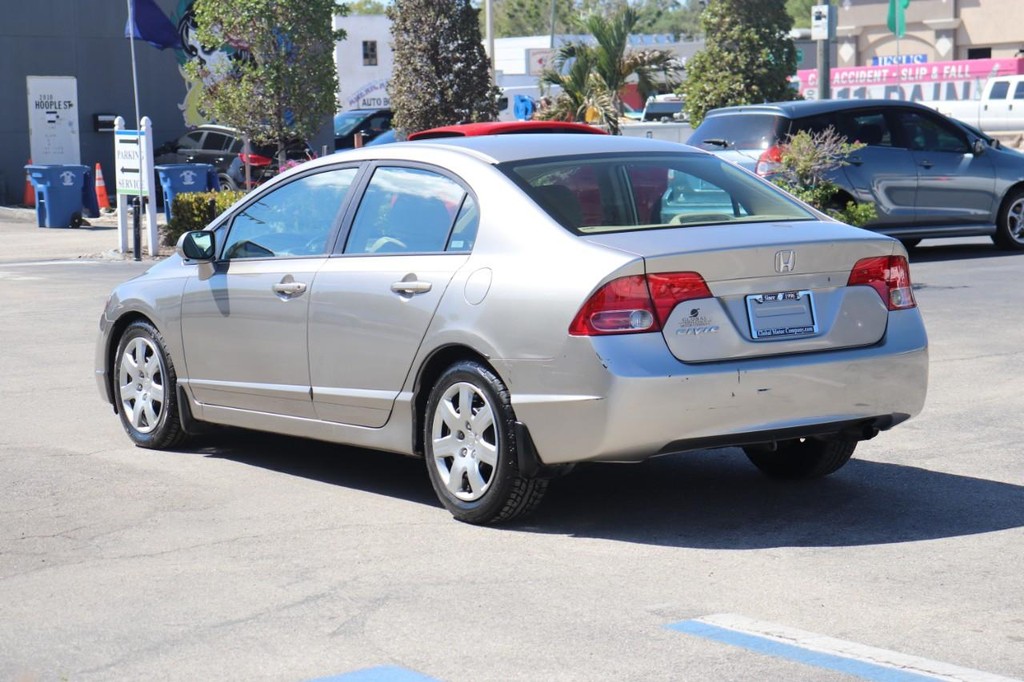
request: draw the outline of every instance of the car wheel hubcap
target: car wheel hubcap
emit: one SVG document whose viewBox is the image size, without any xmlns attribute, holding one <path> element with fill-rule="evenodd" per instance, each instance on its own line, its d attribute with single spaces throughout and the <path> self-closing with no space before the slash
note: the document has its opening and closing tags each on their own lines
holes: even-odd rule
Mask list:
<svg viewBox="0 0 1024 682">
<path fill-rule="evenodd" d="M 157 427 L 164 404 L 164 374 L 158 351 L 154 345 L 145 338 L 138 337 L 131 340 L 124 350 L 120 363 L 119 378 L 119 391 L 123 413 L 133 428 L 140 433 L 150 433 Z"/>
<path fill-rule="evenodd" d="M 492 406 L 485 395 L 475 386 L 469 383 L 459 382 L 446 389 L 436 408 L 431 429 L 432 453 L 434 465 L 443 483 L 451 494 L 460 500 L 470 502 L 478 500 L 487 492 L 494 478 L 498 455 L 497 433 Z"/>
<path fill-rule="evenodd" d="M 1024 242 L 1024 199 L 1018 199 L 1009 206 L 1007 213 L 1007 230 L 1010 237 L 1019 242 Z"/>
</svg>

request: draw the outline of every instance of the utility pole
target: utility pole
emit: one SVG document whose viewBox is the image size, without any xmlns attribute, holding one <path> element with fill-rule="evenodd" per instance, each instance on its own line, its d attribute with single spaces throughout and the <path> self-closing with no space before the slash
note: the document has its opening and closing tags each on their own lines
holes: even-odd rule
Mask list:
<svg viewBox="0 0 1024 682">
<path fill-rule="evenodd" d="M 811 38 L 817 42 L 817 72 L 818 100 L 831 99 L 830 80 L 831 67 L 830 62 L 832 42 L 835 36 L 835 30 L 837 22 L 837 9 L 830 4 L 812 6 Z"/>
</svg>

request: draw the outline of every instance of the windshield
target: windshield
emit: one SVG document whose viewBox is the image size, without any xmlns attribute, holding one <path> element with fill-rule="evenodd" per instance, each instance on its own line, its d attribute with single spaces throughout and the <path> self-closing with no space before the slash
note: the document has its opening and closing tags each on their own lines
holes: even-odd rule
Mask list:
<svg viewBox="0 0 1024 682">
<path fill-rule="evenodd" d="M 579 234 L 628 231 L 685 226 L 817 219 L 806 207 L 768 183 L 715 156 L 695 153 L 649 155 L 594 155 L 553 160 L 529 161 L 505 165 L 501 168 L 526 191 L 543 209 L 564 226 Z"/>
<path fill-rule="evenodd" d="M 360 122 L 366 118 L 365 112 L 345 112 L 334 115 L 334 133 L 336 137 L 344 136 L 350 133 Z"/>
</svg>

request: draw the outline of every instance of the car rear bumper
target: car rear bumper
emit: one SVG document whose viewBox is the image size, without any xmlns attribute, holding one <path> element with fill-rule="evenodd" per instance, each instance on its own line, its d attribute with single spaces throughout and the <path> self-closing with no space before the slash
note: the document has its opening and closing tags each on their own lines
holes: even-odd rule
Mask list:
<svg viewBox="0 0 1024 682">
<path fill-rule="evenodd" d="M 921 412 L 927 389 L 928 365 L 927 337 L 918 309 L 891 313 L 887 333 L 880 343 L 863 348 L 700 364 L 682 364 L 669 353 L 660 334 L 570 339 L 571 352 L 554 361 L 508 361 L 513 405 L 518 419 L 528 428 L 541 460 L 550 465 L 592 460 L 638 460 L 672 451 L 763 442 L 772 438 L 844 432 L 855 435 L 874 426 L 882 430 Z"/>
</svg>

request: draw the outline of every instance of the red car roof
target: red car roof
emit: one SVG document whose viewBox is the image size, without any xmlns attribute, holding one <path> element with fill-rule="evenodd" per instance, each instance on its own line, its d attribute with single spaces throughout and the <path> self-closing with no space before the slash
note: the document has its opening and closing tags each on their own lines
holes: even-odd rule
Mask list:
<svg viewBox="0 0 1024 682">
<path fill-rule="evenodd" d="M 418 140 L 435 138 L 523 133 L 558 133 L 607 134 L 604 130 L 587 124 L 562 121 L 546 121 L 533 120 L 529 121 L 506 121 L 463 124 L 440 127 L 417 132 L 409 135 L 408 140 Z"/>
</svg>

